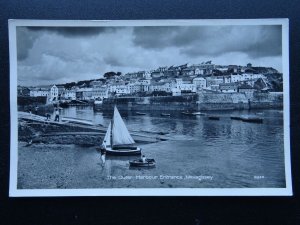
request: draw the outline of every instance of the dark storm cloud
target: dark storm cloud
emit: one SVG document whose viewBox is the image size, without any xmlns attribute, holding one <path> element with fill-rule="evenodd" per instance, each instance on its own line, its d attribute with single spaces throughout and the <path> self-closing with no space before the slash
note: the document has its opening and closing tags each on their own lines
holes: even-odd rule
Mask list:
<svg viewBox="0 0 300 225">
<path fill-rule="evenodd" d="M 268 26 L 204 26 L 182 27 L 138 27 L 134 28 L 134 43 L 139 46 L 146 49 L 162 49 L 170 47 L 179 48 L 181 53 L 193 57 L 201 55 L 216 56 L 231 52 L 241 52 L 247 54 L 252 58 L 257 57 L 277 56 L 281 55 L 282 44 L 281 35 L 281 26 Z"/>
<path fill-rule="evenodd" d="M 119 29 L 123 29 L 120 27 L 17 27 L 17 54 L 18 60 L 23 60 L 27 58 L 29 52 L 37 38 L 44 34 L 52 33 L 68 38 L 82 38 L 80 37 L 86 38 L 96 36 L 102 33 L 110 33 L 114 32 Z"/>
<path fill-rule="evenodd" d="M 167 26 L 163 27 L 135 27 L 133 32 L 134 36 L 134 42 L 135 44 L 145 48 L 164 48 L 173 46 L 178 47 L 187 46 L 194 43 L 200 39 L 205 39 L 210 36 L 208 32 L 209 28 L 196 26 L 198 27 L 182 27 Z"/>
<path fill-rule="evenodd" d="M 26 27 L 18 27 L 16 30 L 17 49 L 17 56 L 18 60 L 23 60 L 26 58 L 27 58 L 29 50 L 32 48 L 35 41 L 38 36 L 38 34 L 30 32 L 29 33 Z"/>
<path fill-rule="evenodd" d="M 117 27 L 26 27 L 31 31 L 42 31 L 51 32 L 67 37 L 80 37 L 95 36 L 101 34 L 99 33 L 113 32 L 117 29 L 120 29 Z"/>
<path fill-rule="evenodd" d="M 107 64 L 113 66 L 123 66 L 126 64 L 122 62 L 120 58 L 113 56 L 109 55 L 111 56 L 107 56 L 103 58 L 103 61 Z"/>
<path fill-rule="evenodd" d="M 278 56 L 282 55 L 282 43 L 281 26 L 264 26 L 261 30 L 261 36 L 260 40 L 248 45 L 249 46 L 245 49 L 249 54 L 249 56 L 253 58 L 257 57 L 274 56 Z"/>
<path fill-rule="evenodd" d="M 281 42 L 281 26 L 251 26 L 247 25 L 235 26 L 221 26 L 175 26 L 153 27 L 54 27 L 17 27 L 18 78 L 22 85 L 32 85 L 61 83 L 96 78 L 108 71 L 120 71 L 124 73 L 145 70 L 151 70 L 160 66 L 179 65 L 187 62 L 195 64 L 210 60 L 217 64 L 226 65 L 230 64 L 245 65 L 250 61 L 253 65 L 273 67 L 281 71 L 282 67 Z"/>
</svg>

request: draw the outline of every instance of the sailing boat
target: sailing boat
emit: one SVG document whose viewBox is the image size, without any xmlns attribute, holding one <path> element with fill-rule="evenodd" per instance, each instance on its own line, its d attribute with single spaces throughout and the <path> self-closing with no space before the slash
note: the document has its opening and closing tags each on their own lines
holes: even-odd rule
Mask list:
<svg viewBox="0 0 300 225">
<path fill-rule="evenodd" d="M 102 145 L 105 149 L 107 155 L 140 155 L 141 153 L 141 148 L 132 145 L 135 143 L 135 142 L 131 136 L 118 110 L 116 106 L 114 108 L 114 113 L 112 121 L 110 122 L 103 141 Z"/>
</svg>

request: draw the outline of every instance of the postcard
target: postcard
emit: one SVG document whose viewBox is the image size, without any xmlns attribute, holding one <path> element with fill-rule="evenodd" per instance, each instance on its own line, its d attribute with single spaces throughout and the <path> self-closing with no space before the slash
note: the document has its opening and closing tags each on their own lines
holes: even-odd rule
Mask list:
<svg viewBox="0 0 300 225">
<path fill-rule="evenodd" d="M 290 155 L 289 104 L 289 64 L 288 19 L 264 19 L 212 20 L 119 20 L 109 21 L 43 20 L 9 20 L 11 141 L 10 168 L 10 197 L 37 196 L 283 196 L 292 195 Z"/>
</svg>

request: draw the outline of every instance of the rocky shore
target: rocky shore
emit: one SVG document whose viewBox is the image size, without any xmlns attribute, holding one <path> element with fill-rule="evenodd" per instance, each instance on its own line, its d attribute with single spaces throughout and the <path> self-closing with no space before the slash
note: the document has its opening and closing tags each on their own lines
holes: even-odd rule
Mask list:
<svg viewBox="0 0 300 225">
<path fill-rule="evenodd" d="M 19 141 L 29 142 L 32 141 L 32 143 L 55 144 L 72 144 L 84 146 L 98 146 L 101 144 L 104 133 L 103 131 L 99 131 L 95 132 L 95 129 L 85 127 L 71 126 L 73 125 L 54 123 L 56 124 L 44 122 L 44 123 L 39 122 L 23 121 L 19 121 L 18 130 L 18 137 Z"/>
</svg>

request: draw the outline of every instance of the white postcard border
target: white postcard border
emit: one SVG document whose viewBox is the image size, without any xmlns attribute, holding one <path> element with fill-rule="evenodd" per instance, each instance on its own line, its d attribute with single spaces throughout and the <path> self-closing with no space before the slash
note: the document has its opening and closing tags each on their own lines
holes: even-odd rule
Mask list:
<svg viewBox="0 0 300 225">
<path fill-rule="evenodd" d="M 10 69 L 10 114 L 11 118 L 10 153 L 10 170 L 9 197 L 66 196 L 290 196 L 293 194 L 292 190 L 291 167 L 290 144 L 290 119 L 289 86 L 289 23 L 288 19 L 275 18 L 277 19 L 226 19 L 182 20 L 90 20 L 86 21 L 80 20 L 9 20 L 9 47 Z M 17 59 L 16 36 L 16 26 L 68 26 L 72 27 L 81 26 L 159 26 L 167 26 L 173 26 L 190 26 L 207 25 L 211 26 L 218 25 L 282 25 L 282 55 L 284 95 L 284 151 L 286 188 L 125 188 L 73 189 L 17 189 L 18 144 L 17 91 Z"/>
</svg>

